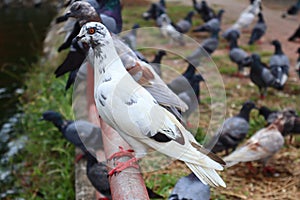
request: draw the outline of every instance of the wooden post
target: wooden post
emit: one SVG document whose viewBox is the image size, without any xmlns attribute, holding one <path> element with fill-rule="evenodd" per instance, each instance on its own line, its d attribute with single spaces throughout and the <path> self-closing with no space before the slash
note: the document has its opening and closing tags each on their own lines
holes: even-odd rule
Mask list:
<svg viewBox="0 0 300 200">
<path fill-rule="evenodd" d="M 123 171 L 115 175 L 110 178 L 110 185 L 111 189 L 112 199 L 118 200 L 137 199 L 145 200 L 149 199 L 147 191 L 144 182 L 143 178 L 139 170 L 135 168 L 128 168 Z M 95 105 L 94 98 L 94 80 L 93 69 L 88 65 L 87 88 L 87 93 L 89 114 L 89 118 L 91 122 L 96 124 L 101 127 L 105 153 L 106 158 L 108 158 L 115 153 L 119 151 L 119 145 L 125 149 L 130 149 L 130 147 L 120 136 L 116 131 L 106 124 L 103 120 L 99 119 L 97 110 Z M 129 159 L 129 157 L 122 157 L 114 161 L 123 162 Z M 108 166 L 115 167 L 115 162 L 113 161 L 109 161 Z M 97 194 L 97 200 L 101 195 Z"/>
</svg>

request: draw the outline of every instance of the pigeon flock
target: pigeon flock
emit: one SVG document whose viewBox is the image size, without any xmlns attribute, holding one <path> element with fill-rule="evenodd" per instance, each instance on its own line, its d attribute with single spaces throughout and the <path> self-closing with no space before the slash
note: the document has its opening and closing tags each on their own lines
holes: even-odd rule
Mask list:
<svg viewBox="0 0 300 200">
<path fill-rule="evenodd" d="M 101 119 L 118 132 L 123 139 L 132 147 L 133 152 L 129 161 L 122 163 L 122 169 L 132 167 L 152 149 L 183 162 L 191 170 L 190 174 L 179 179 L 169 197 L 170 200 L 188 199 L 205 200 L 210 199 L 210 187 L 226 187 L 226 184 L 217 172 L 242 162 L 261 161 L 265 172 L 273 173 L 274 169 L 268 165 L 268 160 L 284 146 L 284 137 L 300 133 L 300 118 L 294 109 L 273 110 L 260 104 L 268 97 L 267 90 L 284 92 L 291 72 L 290 55 L 286 55 L 280 41 L 276 38 L 267 44 L 275 47 L 267 65 L 258 52 L 245 50 L 244 45 L 250 45 L 254 50 L 256 46 L 265 43 L 262 39 L 268 31 L 268 21 L 265 20 L 262 0 L 252 0 L 239 16 L 225 31 L 222 27 L 222 17 L 227 14 L 225 7 L 216 9 L 209 6 L 209 1 L 191 0 L 191 9 L 180 20 L 173 22 L 167 11 L 171 2 L 163 0 L 151 3 L 146 11 L 139 16 L 152 26 L 157 26 L 161 35 L 169 40 L 172 47 L 187 46 L 184 34 L 191 36 L 206 36 L 192 52 L 183 60 L 182 73 L 168 82 L 163 81 L 168 76 L 162 67 L 169 54 L 168 49 L 159 49 L 152 55 L 152 59 L 143 55 L 143 51 L 138 49 L 139 44 L 137 38 L 142 37 L 139 33 L 140 24 L 132 22 L 131 30 L 120 36 L 126 16 L 122 16 L 122 0 L 108 0 L 104 1 L 90 0 L 75 1 L 70 0 L 64 15 L 57 18 L 55 23 L 64 23 L 65 41 L 58 47 L 58 52 L 68 51 L 64 61 L 57 68 L 54 73 L 57 78 L 69 73 L 65 89 L 71 88 L 77 80 L 87 81 L 87 66 L 90 65 L 94 71 L 94 97 L 97 113 Z M 237 65 L 237 72 L 233 78 L 249 82 L 258 88 L 256 102 L 251 100 L 241 103 L 239 113 L 225 119 L 210 141 L 202 146 L 194 137 L 188 129 L 192 113 L 199 111 L 200 102 L 201 82 L 206 83 L 205 71 L 200 72 L 197 67 L 201 65 L 201 56 L 206 55 L 214 55 L 221 42 L 228 44 L 227 55 L 232 65 Z M 60 113 L 53 111 L 45 111 L 42 115 L 41 120 L 52 122 L 62 134 L 64 138 L 80 149 L 87 162 L 86 174 L 92 185 L 109 200 L 111 197 L 108 176 L 123 171 L 118 168 L 108 171 L 105 163 L 97 160 L 96 152 L 103 147 L 102 132 L 99 127 L 85 120 L 67 121 Z M 249 136 L 251 114 L 254 109 L 266 120 L 266 126 Z M 300 1 L 284 14 L 295 15 L 300 8 Z M 293 42 L 300 38 L 300 26 L 287 40 Z M 250 31 L 248 42 L 242 46 L 239 40 L 247 30 Z M 299 55 L 295 71 L 300 76 L 300 48 L 296 51 Z M 148 188 L 147 187 L 150 198 L 163 198 Z M 203 22 L 198 26 L 193 26 L 195 20 Z M 120 151 L 119 155 L 128 155 L 128 152 Z"/>
</svg>

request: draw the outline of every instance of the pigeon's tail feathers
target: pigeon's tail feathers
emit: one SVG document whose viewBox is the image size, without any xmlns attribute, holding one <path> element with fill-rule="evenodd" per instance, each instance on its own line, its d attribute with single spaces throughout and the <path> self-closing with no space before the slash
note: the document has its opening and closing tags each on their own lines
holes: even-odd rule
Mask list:
<svg viewBox="0 0 300 200">
<path fill-rule="evenodd" d="M 219 175 L 214 169 L 202 167 L 198 165 L 186 162 L 185 163 L 191 170 L 203 183 L 208 184 L 212 186 L 219 186 L 226 187 L 226 185 L 225 183 Z"/>
</svg>

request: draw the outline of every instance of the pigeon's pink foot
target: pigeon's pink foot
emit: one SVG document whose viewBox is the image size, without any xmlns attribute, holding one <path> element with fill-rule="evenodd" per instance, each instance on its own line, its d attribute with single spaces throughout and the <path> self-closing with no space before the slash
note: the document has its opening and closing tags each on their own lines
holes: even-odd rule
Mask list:
<svg viewBox="0 0 300 200">
<path fill-rule="evenodd" d="M 263 169 L 263 173 L 270 174 L 274 174 L 276 171 L 273 167 L 267 166 L 266 165 Z"/>
<path fill-rule="evenodd" d="M 234 73 L 232 76 L 235 77 L 241 78 L 245 78 L 245 76 L 239 72 Z"/>
<path fill-rule="evenodd" d="M 265 95 L 260 95 L 260 99 L 263 100 L 265 99 Z"/>
<path fill-rule="evenodd" d="M 251 162 L 247 162 L 246 165 L 251 173 L 256 174 L 257 172 L 256 168 L 254 167 L 253 166 Z"/>
<path fill-rule="evenodd" d="M 130 157 L 134 157 L 134 153 L 133 155 L 134 150 L 130 149 L 126 150 L 123 149 L 123 147 L 119 146 L 119 152 L 117 152 L 111 155 L 108 159 L 109 160 L 110 160 L 121 157 L 126 156 Z"/>
<path fill-rule="evenodd" d="M 111 176 L 122 171 L 127 168 L 132 167 L 137 168 L 135 169 L 139 169 L 139 164 L 138 166 L 137 161 L 138 159 L 134 157 L 128 160 L 129 161 L 122 162 L 118 162 L 116 167 L 111 170 L 108 174 L 110 176 Z"/>
<path fill-rule="evenodd" d="M 78 163 L 84 156 L 84 155 L 80 153 L 79 155 L 78 153 L 75 157 L 75 163 Z"/>
</svg>

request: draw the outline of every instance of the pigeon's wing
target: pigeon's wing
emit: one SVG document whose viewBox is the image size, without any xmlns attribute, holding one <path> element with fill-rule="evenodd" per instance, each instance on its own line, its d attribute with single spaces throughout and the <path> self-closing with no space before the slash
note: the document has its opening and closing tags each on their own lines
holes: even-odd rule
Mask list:
<svg viewBox="0 0 300 200">
<path fill-rule="evenodd" d="M 180 30 L 177 30 L 182 33 L 188 32 L 190 29 L 192 25 L 192 24 L 187 21 L 182 19 L 181 21 L 180 19 L 180 21 L 176 23 L 176 27 Z"/>
<path fill-rule="evenodd" d="M 174 79 L 169 83 L 168 82 L 168 87 L 176 94 L 178 94 L 188 90 L 190 88 L 191 88 L 189 81 L 182 75 L 180 75 Z"/>
<path fill-rule="evenodd" d="M 244 139 L 249 129 L 249 123 L 245 120 L 243 118 L 237 117 L 233 117 L 226 119 L 220 131 L 221 131 L 220 139 L 223 137 L 225 137 L 229 139 L 229 140 L 236 141 L 232 143 L 234 143 L 239 142 Z"/>
<path fill-rule="evenodd" d="M 265 84 L 269 86 L 272 86 L 270 85 L 274 84 L 275 80 L 275 78 L 270 71 L 270 70 L 264 67 L 263 66 L 261 77 L 262 75 L 262 79 Z"/>
<path fill-rule="evenodd" d="M 188 132 L 172 114 L 157 104 L 156 100 L 143 88 L 135 88 L 133 92 L 128 99 L 128 94 L 125 95 L 127 100 L 120 105 L 114 106 L 114 109 L 118 109 L 118 117 L 114 119 L 120 131 L 131 136 L 129 139 L 128 136 L 124 136 L 125 141 L 127 137 L 129 143 L 133 146 L 137 144 L 136 142 L 130 143 L 133 138 L 162 153 L 174 158 L 184 161 L 197 176 L 200 179 L 204 182 L 214 185 L 226 185 L 214 170 L 221 170 L 222 166 L 218 163 L 224 163 L 217 157 L 206 150 L 197 143 L 192 134 Z M 126 93 L 125 87 L 123 90 L 116 90 L 116 95 L 122 99 L 122 95 Z"/>
<path fill-rule="evenodd" d="M 230 58 L 233 62 L 240 63 L 247 57 L 248 57 L 248 55 L 243 49 L 239 48 L 234 48 L 230 51 L 229 56 Z"/>
<path fill-rule="evenodd" d="M 98 162 L 100 163 L 96 163 L 91 166 L 88 167 L 87 172 L 87 176 L 89 180 L 94 187 L 98 191 L 102 194 L 106 196 L 111 196 L 110 190 L 110 186 L 109 184 L 107 167 L 104 163 Z"/>
<path fill-rule="evenodd" d="M 83 120 L 78 120 L 74 122 L 76 129 L 80 138 L 83 143 L 87 148 L 91 148 L 95 150 L 102 148 L 103 148 L 103 144 L 102 135 L 101 129 L 97 126 L 87 121 Z"/>
<path fill-rule="evenodd" d="M 192 173 L 187 176 L 185 176 L 179 179 L 176 184 L 169 198 L 169 200 L 187 199 L 200 200 L 206 200 L 210 199 L 210 190 L 209 186 L 204 184 Z"/>
<path fill-rule="evenodd" d="M 210 54 L 214 52 L 217 48 L 219 43 L 218 40 L 219 39 L 213 38 L 208 38 L 204 40 L 201 44 L 201 45 L 203 48 L 204 49 Z M 205 53 L 204 55 L 206 55 Z"/>
<path fill-rule="evenodd" d="M 80 68 L 86 57 L 86 52 L 85 52 L 77 46 L 74 46 L 72 45 L 70 50 L 67 56 L 63 62 L 55 71 L 56 78 L 63 75 L 68 72 L 73 71 Z"/>
<path fill-rule="evenodd" d="M 275 125 L 270 125 L 269 127 L 261 129 L 261 130 L 257 132 L 241 147 L 229 155 L 223 158 L 226 163 L 226 166 L 230 167 L 240 162 L 248 162 L 252 161 L 265 159 L 268 158 L 278 151 L 283 145 L 284 141 L 283 137 L 276 127 Z"/>
</svg>

